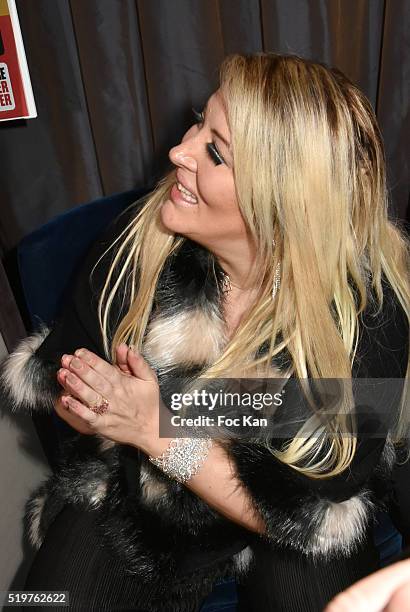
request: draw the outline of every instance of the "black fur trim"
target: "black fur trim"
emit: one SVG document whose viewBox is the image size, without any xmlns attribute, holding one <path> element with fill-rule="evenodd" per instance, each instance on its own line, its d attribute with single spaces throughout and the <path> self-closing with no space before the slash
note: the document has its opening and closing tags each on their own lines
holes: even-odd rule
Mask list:
<svg viewBox="0 0 410 612">
<path fill-rule="evenodd" d="M 231 440 L 219 440 L 231 460 L 237 477 L 249 492 L 255 506 L 265 521 L 266 533 L 262 538 L 271 544 L 291 548 L 315 557 L 331 558 L 350 555 L 361 543 L 374 514 L 375 502 L 374 495 L 370 493 L 374 488 L 373 477 L 364 482 L 354 478 L 349 479 L 342 475 L 327 479 L 313 479 L 284 464 L 275 457 L 266 446 L 245 441 Z M 385 441 L 375 440 L 374 445 L 376 455 L 380 456 Z"/>
</svg>

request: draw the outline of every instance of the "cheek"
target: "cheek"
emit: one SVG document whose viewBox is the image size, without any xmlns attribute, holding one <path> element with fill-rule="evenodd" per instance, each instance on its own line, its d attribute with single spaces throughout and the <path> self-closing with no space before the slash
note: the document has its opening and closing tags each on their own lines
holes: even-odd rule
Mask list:
<svg viewBox="0 0 410 612">
<path fill-rule="evenodd" d="M 198 176 L 198 188 L 203 204 L 201 222 L 205 224 L 209 221 L 212 227 L 214 232 L 220 233 L 226 236 L 230 235 L 238 237 L 246 235 L 246 225 L 244 221 L 237 202 L 233 178 L 218 176 L 218 180 L 212 180 L 204 176 L 200 181 Z"/>
<path fill-rule="evenodd" d="M 233 178 L 229 176 L 222 176 L 222 172 L 216 172 L 212 169 L 201 173 L 198 172 L 197 182 L 199 195 L 208 208 L 212 209 L 213 211 L 222 213 L 226 215 L 229 214 L 239 213 Z M 218 169 L 217 165 L 215 168 Z"/>
</svg>

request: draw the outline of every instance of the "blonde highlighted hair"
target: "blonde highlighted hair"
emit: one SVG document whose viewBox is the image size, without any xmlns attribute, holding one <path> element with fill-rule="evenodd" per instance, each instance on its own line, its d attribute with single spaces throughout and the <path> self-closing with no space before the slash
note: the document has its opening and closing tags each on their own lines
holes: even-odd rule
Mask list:
<svg viewBox="0 0 410 612">
<path fill-rule="evenodd" d="M 201 378 L 228 378 L 230 371 L 255 366 L 268 375 L 274 357 L 286 348 L 290 355 L 296 377 L 302 381 L 308 377 L 350 379 L 358 340 L 358 316 L 366 307 L 374 292 L 381 310 L 383 298 L 381 276 L 383 271 L 410 321 L 409 241 L 400 222 L 389 218 L 384 149 L 381 136 L 372 107 L 364 94 L 339 71 L 295 56 L 260 53 L 252 55 L 229 55 L 220 66 L 220 90 L 230 131 L 236 196 L 243 217 L 258 246 L 255 269 L 262 280 L 259 296 L 218 358 L 201 373 Z M 100 298 L 99 315 L 107 355 L 115 361 L 115 348 L 120 342 L 134 343 L 141 349 L 159 276 L 167 259 L 186 239 L 165 231 L 160 222 L 160 207 L 168 196 L 176 175 L 173 171 L 166 174 L 147 197 L 143 207 L 116 241 L 116 254 Z M 346 410 L 342 409 L 331 430 L 313 416 L 283 449 L 270 449 L 284 463 L 314 478 L 325 478 L 342 472 L 351 463 L 356 447 L 354 418 L 349 411 L 351 395 Z M 124 280 L 128 289 L 129 310 L 114 331 L 109 329 L 110 311 L 119 288 Z M 408 367 L 396 437 L 402 437 L 408 429 L 405 408 L 408 404 Z M 282 284 L 273 302 L 270 296 L 276 265 L 281 261 Z M 270 349 L 256 360 L 256 352 L 266 342 Z M 359 297 L 357 304 L 352 286 Z"/>
</svg>

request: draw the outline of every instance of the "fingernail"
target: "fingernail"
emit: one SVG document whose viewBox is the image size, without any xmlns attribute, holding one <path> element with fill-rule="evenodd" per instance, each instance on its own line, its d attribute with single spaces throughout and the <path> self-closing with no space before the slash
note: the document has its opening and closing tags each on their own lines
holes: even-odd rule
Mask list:
<svg viewBox="0 0 410 612">
<path fill-rule="evenodd" d="M 74 376 L 70 374 L 68 374 L 66 378 L 66 382 L 67 381 L 71 384 L 76 384 L 77 382 L 77 378 Z"/>
<path fill-rule="evenodd" d="M 80 359 L 76 358 L 73 358 L 71 361 L 70 366 L 75 367 L 73 368 L 79 369 L 82 367 L 82 363 Z"/>
<path fill-rule="evenodd" d="M 75 355 L 82 358 L 85 361 L 90 364 L 92 363 L 92 356 L 90 352 L 83 348 L 75 351 Z"/>
<path fill-rule="evenodd" d="M 64 407 L 68 407 L 68 402 L 69 404 L 68 397 L 66 396 L 62 396 L 61 399 L 61 401 L 64 406 Z"/>
</svg>

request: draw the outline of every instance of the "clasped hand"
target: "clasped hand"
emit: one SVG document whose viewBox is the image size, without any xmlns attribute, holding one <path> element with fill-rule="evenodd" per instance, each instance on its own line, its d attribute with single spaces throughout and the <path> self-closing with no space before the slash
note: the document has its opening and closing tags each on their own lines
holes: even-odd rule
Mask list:
<svg viewBox="0 0 410 612">
<path fill-rule="evenodd" d="M 112 365 L 87 349 L 79 349 L 72 355 L 63 355 L 61 362 L 63 367 L 57 372 L 57 379 L 65 391 L 61 398 L 62 403 L 70 413 L 79 417 L 90 430 L 90 433 L 98 433 L 116 442 L 135 446 L 144 450 L 150 447 L 153 438 L 158 437 L 159 425 L 159 411 L 161 403 L 160 391 L 156 374 L 143 357 L 125 344 L 121 344 L 117 349 L 117 365 Z M 100 403 L 103 397 L 109 402 L 108 411 L 99 415 L 88 407 Z"/>
</svg>

